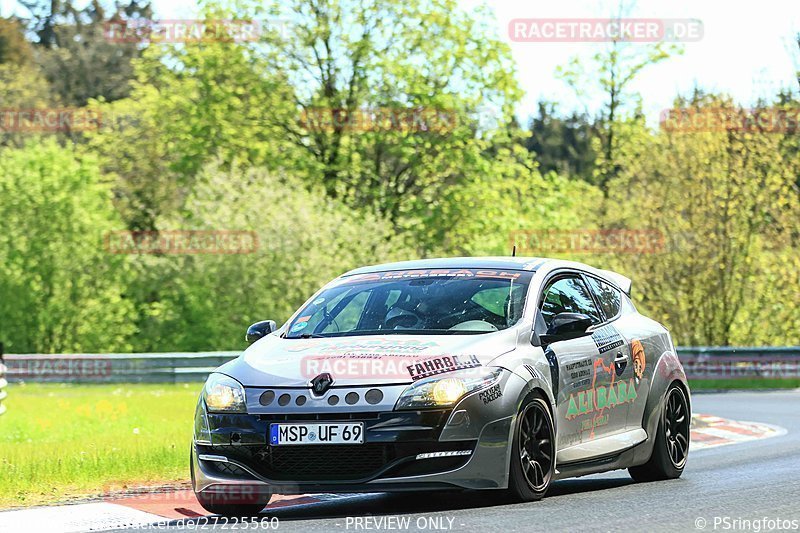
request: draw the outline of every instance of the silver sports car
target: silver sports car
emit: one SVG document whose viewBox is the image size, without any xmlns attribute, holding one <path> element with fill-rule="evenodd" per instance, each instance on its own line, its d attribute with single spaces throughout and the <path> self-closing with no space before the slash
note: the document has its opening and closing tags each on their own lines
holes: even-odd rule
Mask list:
<svg viewBox="0 0 800 533">
<path fill-rule="evenodd" d="M 406 490 L 499 489 L 520 502 L 543 498 L 552 480 L 624 468 L 638 481 L 680 477 L 686 463 L 689 445 L 690 399 L 686 378 L 667 329 L 637 312 L 630 298 L 631 281 L 619 274 L 568 261 L 531 258 L 500 257 L 435 259 L 371 266 L 346 273 L 320 289 L 279 329 L 273 321 L 256 322 L 247 331 L 249 346 L 241 356 L 217 369 L 206 381 L 196 409 L 191 464 L 193 486 L 200 503 L 213 514 L 258 513 L 273 495 L 318 492 L 377 492 Z"/>
</svg>

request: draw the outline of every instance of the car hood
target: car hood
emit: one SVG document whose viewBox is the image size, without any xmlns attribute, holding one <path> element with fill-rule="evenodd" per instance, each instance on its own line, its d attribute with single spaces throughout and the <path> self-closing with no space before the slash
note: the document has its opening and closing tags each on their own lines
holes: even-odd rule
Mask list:
<svg viewBox="0 0 800 533">
<path fill-rule="evenodd" d="M 307 387 L 311 379 L 325 372 L 330 373 L 338 385 L 359 385 L 402 384 L 433 375 L 485 365 L 498 356 L 516 349 L 517 332 L 511 328 L 497 332 L 475 335 L 393 335 L 341 337 L 321 339 L 286 339 L 274 334 L 257 341 L 238 358 L 222 366 L 218 371 L 226 374 L 251 387 Z"/>
</svg>

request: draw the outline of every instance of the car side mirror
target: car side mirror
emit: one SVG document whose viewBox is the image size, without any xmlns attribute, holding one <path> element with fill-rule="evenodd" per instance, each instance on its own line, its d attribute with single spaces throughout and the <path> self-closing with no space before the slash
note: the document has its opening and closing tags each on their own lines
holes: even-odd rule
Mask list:
<svg viewBox="0 0 800 533">
<path fill-rule="evenodd" d="M 579 313 L 570 313 L 564 312 L 554 316 L 550 326 L 545 334 L 539 336 L 543 345 L 551 344 L 560 341 L 573 339 L 585 336 L 590 334 L 587 330 L 592 324 L 592 320 L 589 316 Z"/>
<path fill-rule="evenodd" d="M 265 336 L 275 331 L 277 327 L 275 320 L 263 320 L 265 321 L 260 321 L 253 324 L 248 327 L 245 338 L 248 344 L 251 344 Z"/>
</svg>

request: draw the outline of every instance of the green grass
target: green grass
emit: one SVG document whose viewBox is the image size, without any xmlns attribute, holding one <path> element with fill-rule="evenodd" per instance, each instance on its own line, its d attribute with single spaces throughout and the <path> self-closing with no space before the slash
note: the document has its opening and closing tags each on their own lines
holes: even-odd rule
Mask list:
<svg viewBox="0 0 800 533">
<path fill-rule="evenodd" d="M 201 384 L 159 385 L 135 385 L 9 384 L 6 404 L 9 410 L 0 417 L 0 508 L 51 502 L 78 495 L 95 494 L 127 485 L 184 481 L 189 478 L 188 459 L 194 408 Z"/>
<path fill-rule="evenodd" d="M 193 411 L 201 384 L 157 385 L 131 384 L 107 385 L 36 384 L 12 384 L 8 386 L 7 413 L 0 417 L 0 508 L 47 503 L 81 495 L 96 494 L 129 486 L 186 481 L 188 477 L 188 454 L 191 436 Z M 714 389 L 800 388 L 800 379 L 732 379 L 728 380 L 691 380 L 691 390 Z"/>
<path fill-rule="evenodd" d="M 729 389 L 733 390 L 752 389 L 789 389 L 800 388 L 800 378 L 772 378 L 754 379 L 743 378 L 739 379 L 699 380 L 690 380 L 689 385 L 691 390 L 722 390 Z"/>
</svg>

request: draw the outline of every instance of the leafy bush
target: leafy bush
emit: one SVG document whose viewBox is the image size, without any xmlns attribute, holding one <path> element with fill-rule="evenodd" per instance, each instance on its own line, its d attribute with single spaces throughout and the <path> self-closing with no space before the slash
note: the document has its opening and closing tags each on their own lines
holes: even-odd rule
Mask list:
<svg viewBox="0 0 800 533">
<path fill-rule="evenodd" d="M 105 232 L 118 228 L 120 223 L 112 204 L 110 188 L 102 179 L 95 160 L 90 157 L 77 157 L 72 148 L 63 148 L 50 141 L 42 143 L 30 143 L 21 149 L 5 149 L 0 158 L 0 277 L 0 338 L 11 352 L 80 352 L 125 351 L 127 338 L 133 333 L 133 304 L 124 297 L 125 267 L 123 259 L 107 253 L 103 246 Z"/>
</svg>

